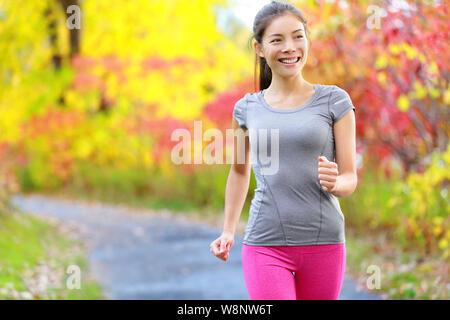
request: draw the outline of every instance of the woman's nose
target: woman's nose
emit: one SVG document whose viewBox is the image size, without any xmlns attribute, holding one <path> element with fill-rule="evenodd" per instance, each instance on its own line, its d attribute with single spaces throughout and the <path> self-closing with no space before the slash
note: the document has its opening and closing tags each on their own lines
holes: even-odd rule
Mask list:
<svg viewBox="0 0 450 320">
<path fill-rule="evenodd" d="M 287 52 L 295 50 L 295 47 L 293 42 L 291 41 L 285 41 L 285 43 L 282 51 L 285 52 Z"/>
</svg>

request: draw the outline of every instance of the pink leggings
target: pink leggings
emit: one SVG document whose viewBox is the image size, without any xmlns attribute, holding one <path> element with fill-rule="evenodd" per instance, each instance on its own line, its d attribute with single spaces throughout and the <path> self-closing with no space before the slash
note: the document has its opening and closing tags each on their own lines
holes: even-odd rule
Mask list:
<svg viewBox="0 0 450 320">
<path fill-rule="evenodd" d="M 242 244 L 242 261 L 244 276 L 250 300 L 337 300 L 342 286 L 344 276 L 346 255 L 345 244 L 312 245 L 304 246 L 255 246 Z"/>
</svg>

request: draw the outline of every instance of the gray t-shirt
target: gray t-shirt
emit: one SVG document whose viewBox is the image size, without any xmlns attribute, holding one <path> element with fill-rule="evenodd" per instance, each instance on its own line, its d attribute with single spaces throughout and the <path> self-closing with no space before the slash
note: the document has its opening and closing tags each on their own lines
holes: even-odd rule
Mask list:
<svg viewBox="0 0 450 320">
<path fill-rule="evenodd" d="M 355 109 L 347 92 L 336 85 L 314 84 L 315 94 L 306 104 L 293 109 L 279 109 L 271 107 L 263 98 L 264 90 L 254 93 L 248 93 L 234 105 L 233 116 L 242 128 L 246 129 L 250 139 L 251 163 L 257 184 L 251 204 L 248 221 L 244 236 L 243 243 L 249 245 L 280 246 L 313 245 L 345 243 L 344 218 L 338 199 L 330 193 L 322 189 L 318 176 L 318 157 L 324 155 L 330 161 L 335 161 L 335 151 L 333 125 L 349 111 Z M 266 162 L 268 157 L 279 162 L 269 170 Z M 262 148 L 266 143 L 268 148 Z M 266 134 L 259 134 L 265 130 Z"/>
</svg>

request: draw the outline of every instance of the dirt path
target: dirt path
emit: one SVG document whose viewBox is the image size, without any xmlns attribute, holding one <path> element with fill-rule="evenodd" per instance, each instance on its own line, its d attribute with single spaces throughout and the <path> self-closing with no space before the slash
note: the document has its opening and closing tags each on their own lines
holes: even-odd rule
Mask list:
<svg viewBox="0 0 450 320">
<path fill-rule="evenodd" d="M 34 215 L 58 220 L 70 229 L 73 227 L 88 247 L 88 258 L 92 274 L 103 287 L 107 299 L 211 299 L 215 300 L 228 299 L 249 299 L 246 289 L 241 264 L 241 256 L 242 238 L 236 237 L 227 262 L 222 261 L 212 255 L 209 250 L 209 244 L 220 235 L 221 229 L 195 221 L 191 221 L 167 211 L 158 211 L 134 209 L 124 207 L 56 199 L 40 195 L 24 196 L 13 196 L 12 203 L 18 208 Z M 346 277 L 341 292 L 340 299 L 381 299 L 377 296 L 366 292 L 357 292 L 355 281 Z"/>
</svg>

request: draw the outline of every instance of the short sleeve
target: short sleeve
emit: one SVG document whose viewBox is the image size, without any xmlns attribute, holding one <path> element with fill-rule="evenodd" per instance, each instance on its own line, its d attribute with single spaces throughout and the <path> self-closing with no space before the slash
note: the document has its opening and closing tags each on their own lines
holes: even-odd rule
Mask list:
<svg viewBox="0 0 450 320">
<path fill-rule="evenodd" d="M 247 104 L 246 97 L 244 97 L 237 101 L 234 107 L 233 113 L 233 117 L 238 121 L 240 127 L 245 129 L 247 130 Z"/>
<path fill-rule="evenodd" d="M 336 86 L 332 91 L 329 103 L 329 111 L 332 119 L 334 123 L 341 119 L 348 111 L 353 110 L 355 113 L 355 108 L 348 93 L 344 90 Z"/>
</svg>

